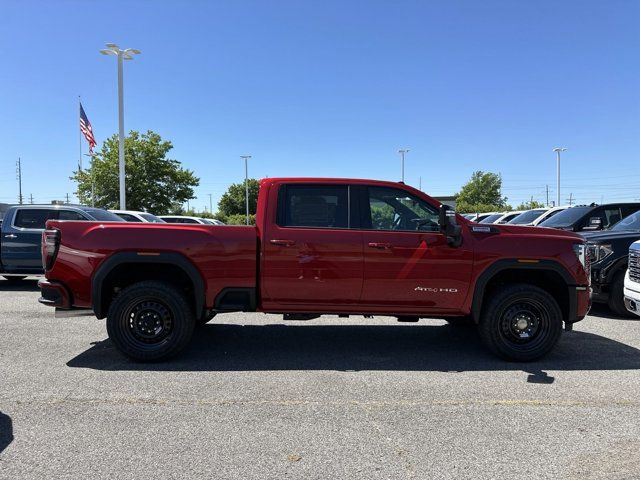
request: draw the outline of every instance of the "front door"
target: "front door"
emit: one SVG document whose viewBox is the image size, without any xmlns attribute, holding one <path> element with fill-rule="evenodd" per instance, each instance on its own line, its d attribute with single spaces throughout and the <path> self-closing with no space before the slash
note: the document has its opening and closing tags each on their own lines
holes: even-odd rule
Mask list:
<svg viewBox="0 0 640 480">
<path fill-rule="evenodd" d="M 270 309 L 277 308 L 303 310 L 306 306 L 323 306 L 324 311 L 345 311 L 358 302 L 362 288 L 363 262 L 362 231 L 350 229 L 358 216 L 352 215 L 350 186 L 343 184 L 329 184 L 315 185 L 290 183 L 279 187 L 276 191 L 270 192 L 269 201 L 278 204 L 277 218 L 269 222 L 262 241 L 261 290 L 263 307 Z"/>
<path fill-rule="evenodd" d="M 448 245 L 445 235 L 441 233 L 438 221 L 438 209 L 425 200 L 402 189 L 386 187 L 370 186 L 363 190 L 364 199 L 361 203 L 363 212 L 364 281 L 361 302 L 365 306 L 389 308 L 389 311 L 425 313 L 460 309 L 468 292 L 473 256 L 471 250 L 464 245 L 455 248 Z"/>
</svg>

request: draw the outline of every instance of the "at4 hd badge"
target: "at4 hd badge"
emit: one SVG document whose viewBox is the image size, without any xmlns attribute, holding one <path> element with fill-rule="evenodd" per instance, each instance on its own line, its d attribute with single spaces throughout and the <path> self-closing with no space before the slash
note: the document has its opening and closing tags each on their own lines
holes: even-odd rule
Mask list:
<svg viewBox="0 0 640 480">
<path fill-rule="evenodd" d="M 438 293 L 457 293 L 458 290 L 455 288 L 437 288 L 417 286 L 414 290 L 415 291 L 425 292 Z"/>
</svg>

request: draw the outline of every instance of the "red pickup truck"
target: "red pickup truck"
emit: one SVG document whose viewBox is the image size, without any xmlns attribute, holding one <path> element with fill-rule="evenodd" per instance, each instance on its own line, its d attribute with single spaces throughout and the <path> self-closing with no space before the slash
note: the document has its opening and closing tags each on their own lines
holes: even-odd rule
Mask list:
<svg viewBox="0 0 640 480">
<path fill-rule="evenodd" d="M 236 311 L 278 313 L 290 320 L 306 320 L 323 315 L 386 315 L 408 322 L 430 317 L 477 324 L 482 341 L 497 355 L 510 360 L 527 361 L 541 357 L 552 349 L 563 331 L 585 317 L 590 307 L 589 267 L 583 239 L 573 233 L 550 229 L 504 225 L 483 225 L 469 222 L 424 193 L 401 183 L 366 180 L 304 178 L 272 178 L 261 181 L 255 227 L 49 221 L 43 235 L 42 250 L 46 279 L 40 280 L 41 303 L 55 307 L 62 315 L 89 313 L 106 320 L 109 337 L 122 353 L 139 361 L 157 360 L 179 353 L 188 343 L 196 326 L 220 313 Z"/>
</svg>

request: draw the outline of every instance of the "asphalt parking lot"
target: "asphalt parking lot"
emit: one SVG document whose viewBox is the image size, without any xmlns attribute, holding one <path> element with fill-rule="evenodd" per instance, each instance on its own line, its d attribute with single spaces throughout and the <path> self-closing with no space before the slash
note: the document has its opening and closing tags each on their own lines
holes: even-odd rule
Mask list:
<svg viewBox="0 0 640 480">
<path fill-rule="evenodd" d="M 529 364 L 506 363 L 491 356 L 481 345 L 473 329 L 452 327 L 438 320 L 402 325 L 389 318 L 364 319 L 327 317 L 309 322 L 285 322 L 278 315 L 228 314 L 199 330 L 188 352 L 176 360 L 158 364 L 137 364 L 127 361 L 109 344 L 103 322 L 92 318 L 54 319 L 52 310 L 38 304 L 35 281 L 14 288 L 0 279 L 0 479 L 61 478 L 165 479 L 174 478 L 457 478 L 521 478 L 640 479 L 640 321 L 617 318 L 601 308 L 563 337 L 555 352 L 542 361 Z"/>
</svg>

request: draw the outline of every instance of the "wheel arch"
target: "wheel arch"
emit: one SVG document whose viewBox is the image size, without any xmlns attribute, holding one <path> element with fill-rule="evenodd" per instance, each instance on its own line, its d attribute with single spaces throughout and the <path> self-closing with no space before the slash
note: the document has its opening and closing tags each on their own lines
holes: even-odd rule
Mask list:
<svg viewBox="0 0 640 480">
<path fill-rule="evenodd" d="M 193 303 L 195 313 L 198 318 L 204 313 L 205 303 L 205 282 L 199 270 L 184 255 L 173 252 L 164 252 L 142 255 L 137 252 L 120 252 L 112 255 L 103 261 L 93 275 L 91 288 L 93 309 L 97 318 L 105 318 L 110 304 L 113 298 L 113 287 L 123 288 L 140 281 L 161 279 L 178 286 L 182 284 L 189 292 L 189 298 Z M 126 279 L 121 275 L 126 274 Z"/>
<path fill-rule="evenodd" d="M 557 301 L 562 311 L 565 320 L 576 318 L 577 305 L 576 296 L 572 292 L 575 287 L 575 280 L 566 268 L 556 261 L 550 260 L 543 260 L 533 263 L 524 263 L 514 259 L 502 259 L 493 263 L 482 272 L 475 283 L 472 300 L 471 314 L 475 324 L 479 323 L 481 312 L 486 300 L 487 294 L 502 284 L 510 282 L 526 283 L 538 286 L 551 294 Z"/>
</svg>

